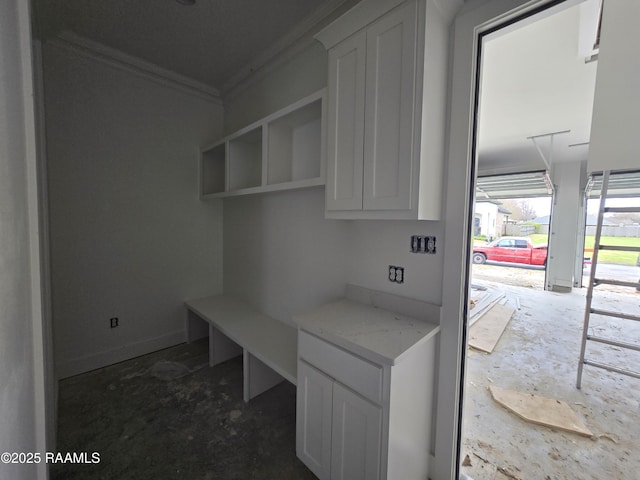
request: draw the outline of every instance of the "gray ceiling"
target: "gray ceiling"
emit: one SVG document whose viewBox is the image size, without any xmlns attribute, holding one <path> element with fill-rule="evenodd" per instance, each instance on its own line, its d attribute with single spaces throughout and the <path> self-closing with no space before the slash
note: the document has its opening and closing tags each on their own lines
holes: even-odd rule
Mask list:
<svg viewBox="0 0 640 480">
<path fill-rule="evenodd" d="M 590 132 L 597 63 L 584 61 L 591 52 L 597 19 L 598 0 L 589 0 L 584 3 L 568 8 L 562 5 L 500 31 L 483 45 L 483 50 L 478 147 L 479 167 L 483 171 L 505 169 L 516 171 L 548 169 L 530 137 L 560 131 L 570 131 L 555 136 L 552 151 L 550 137 L 539 137 L 537 141 L 543 154 L 553 162 L 583 160 L 587 158 Z"/>
<path fill-rule="evenodd" d="M 184 6 L 173 0 L 36 0 L 36 13 L 40 35 L 46 38 L 69 32 L 141 59 L 203 83 L 219 90 L 225 90 L 241 70 L 249 65 L 260 55 L 275 44 L 299 24 L 335 9 L 343 0 L 197 0 L 194 6 Z"/>
</svg>

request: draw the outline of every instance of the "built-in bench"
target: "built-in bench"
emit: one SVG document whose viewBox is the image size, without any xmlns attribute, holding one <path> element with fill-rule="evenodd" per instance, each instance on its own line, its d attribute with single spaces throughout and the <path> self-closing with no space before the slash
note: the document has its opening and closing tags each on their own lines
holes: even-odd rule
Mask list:
<svg viewBox="0 0 640 480">
<path fill-rule="evenodd" d="M 209 364 L 213 366 L 242 354 L 243 358 L 243 397 L 245 402 L 256 396 L 286 379 L 295 385 L 297 376 L 297 329 L 293 327 L 259 312 L 244 302 L 229 296 L 217 295 L 184 302 L 188 311 L 186 322 L 187 341 L 191 342 L 209 335 Z"/>
</svg>

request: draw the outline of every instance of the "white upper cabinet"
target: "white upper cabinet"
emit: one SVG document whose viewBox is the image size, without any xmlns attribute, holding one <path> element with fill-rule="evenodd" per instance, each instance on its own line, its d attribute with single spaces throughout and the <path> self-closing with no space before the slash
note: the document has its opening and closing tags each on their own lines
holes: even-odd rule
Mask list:
<svg viewBox="0 0 640 480">
<path fill-rule="evenodd" d="M 332 179 L 326 185 L 326 202 L 328 211 L 357 210 L 362 209 L 364 137 L 365 63 L 366 36 L 364 31 L 348 39 L 329 51 L 329 89 L 332 93 L 328 108 L 328 116 L 331 120 L 331 127 L 328 131 L 328 150 L 327 177 Z"/>
<path fill-rule="evenodd" d="M 326 217 L 330 218 L 415 219 L 439 220 L 441 211 L 442 177 L 443 167 L 448 36 L 446 23 L 430 0 L 394 1 L 365 0 L 316 35 L 329 51 Z"/>
<path fill-rule="evenodd" d="M 416 3 L 412 2 L 392 12 L 367 29 L 367 61 L 365 113 L 365 153 L 363 210 L 411 210 L 412 146 L 415 102 L 416 42 Z"/>
</svg>

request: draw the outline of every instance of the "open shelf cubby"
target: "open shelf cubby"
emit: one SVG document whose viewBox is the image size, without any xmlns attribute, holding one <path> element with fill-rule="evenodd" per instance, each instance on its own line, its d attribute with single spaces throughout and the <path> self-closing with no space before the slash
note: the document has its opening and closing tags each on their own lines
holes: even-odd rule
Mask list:
<svg viewBox="0 0 640 480">
<path fill-rule="evenodd" d="M 324 120 L 326 90 L 323 89 L 230 135 L 212 146 L 201 150 L 201 198 L 215 198 L 324 185 L 324 160 L 323 156 Z"/>
<path fill-rule="evenodd" d="M 268 152 L 267 185 L 304 180 L 320 177 L 321 173 L 322 125 L 322 100 L 319 99 L 305 106 L 273 120 L 267 125 L 268 137 Z"/>
<path fill-rule="evenodd" d="M 225 192 L 226 182 L 226 143 L 221 143 L 208 148 L 201 151 L 201 196 Z"/>
<path fill-rule="evenodd" d="M 248 188 L 262 186 L 262 126 L 256 128 L 228 140 L 229 158 L 229 191 L 238 190 Z"/>
</svg>

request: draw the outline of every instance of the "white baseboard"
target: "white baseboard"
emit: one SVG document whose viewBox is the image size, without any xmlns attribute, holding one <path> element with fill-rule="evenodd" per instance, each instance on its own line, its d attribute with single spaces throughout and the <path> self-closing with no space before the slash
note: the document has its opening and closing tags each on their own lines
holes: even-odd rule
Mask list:
<svg viewBox="0 0 640 480">
<path fill-rule="evenodd" d="M 58 379 L 62 379 L 114 364 L 185 342 L 185 331 L 181 329 L 161 336 L 128 344 L 118 348 L 97 353 L 57 362 L 56 367 L 56 375 Z"/>
</svg>

